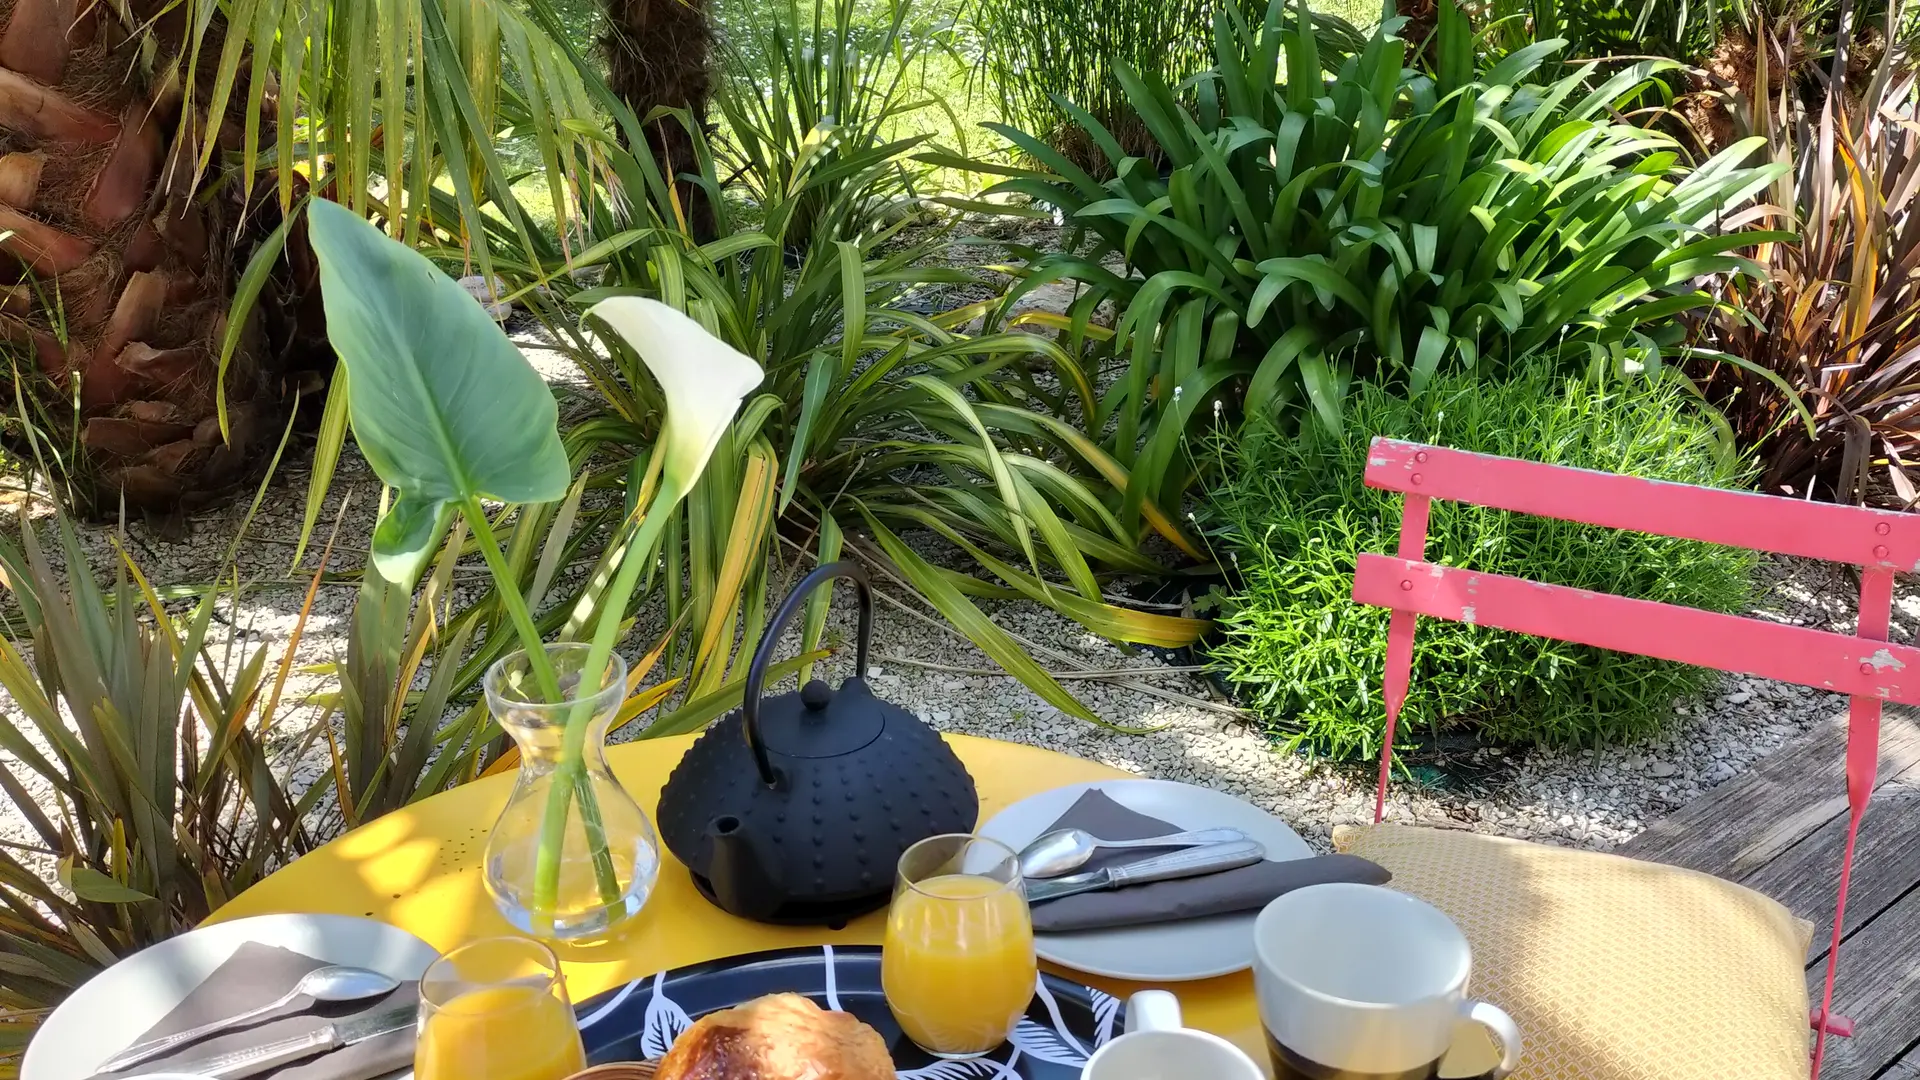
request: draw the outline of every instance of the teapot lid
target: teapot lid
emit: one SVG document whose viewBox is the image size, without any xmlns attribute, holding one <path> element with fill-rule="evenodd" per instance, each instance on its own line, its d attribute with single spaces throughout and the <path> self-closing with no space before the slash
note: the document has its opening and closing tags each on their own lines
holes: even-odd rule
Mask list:
<svg viewBox="0 0 1920 1080">
<path fill-rule="evenodd" d="M 830 758 L 860 751 L 879 737 L 886 724 L 890 710 L 904 713 L 904 709 L 875 697 L 864 678 L 855 674 L 843 682 L 837 692 L 820 679 L 811 680 L 797 692 L 780 695 L 760 701 L 757 710 L 758 737 L 772 754 L 798 758 Z"/>
</svg>

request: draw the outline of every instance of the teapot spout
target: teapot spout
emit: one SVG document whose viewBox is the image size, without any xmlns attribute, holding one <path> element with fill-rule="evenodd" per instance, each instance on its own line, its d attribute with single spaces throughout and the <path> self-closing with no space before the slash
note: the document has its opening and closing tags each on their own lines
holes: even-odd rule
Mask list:
<svg viewBox="0 0 1920 1080">
<path fill-rule="evenodd" d="M 740 818 L 732 815 L 719 815 L 709 821 L 706 833 L 711 849 L 706 886 L 713 899 L 724 909 L 750 919 L 763 919 L 773 914 L 786 901 L 786 890 L 776 881 L 760 849 Z"/>
</svg>

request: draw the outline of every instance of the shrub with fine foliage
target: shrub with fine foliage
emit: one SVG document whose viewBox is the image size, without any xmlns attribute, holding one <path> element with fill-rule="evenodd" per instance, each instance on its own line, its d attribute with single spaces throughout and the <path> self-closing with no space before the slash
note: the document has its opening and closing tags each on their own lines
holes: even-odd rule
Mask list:
<svg viewBox="0 0 1920 1080">
<path fill-rule="evenodd" d="M 1363 485 L 1367 447 L 1373 436 L 1384 435 L 1480 452 L 1686 483 L 1736 487 L 1747 468 L 1726 451 L 1717 431 L 1673 385 L 1596 386 L 1537 373 L 1506 384 L 1449 377 L 1410 401 L 1373 385 L 1358 387 L 1343 435 L 1309 424 L 1297 439 L 1264 431 L 1221 446 L 1224 486 L 1212 494 L 1215 543 L 1238 567 L 1242 588 L 1232 598 L 1213 661 L 1287 744 L 1339 756 L 1376 753 L 1385 722 L 1380 690 L 1389 612 L 1353 603 L 1350 593 L 1357 553 L 1395 551 L 1402 497 Z M 1700 691 L 1712 674 L 1702 669 L 1435 619 L 1421 619 L 1416 642 L 1412 688 L 1401 720 L 1408 735 L 1473 725 L 1496 741 L 1590 744 L 1646 736 L 1671 715 L 1671 701 Z M 1752 552 L 1435 502 L 1426 557 L 1435 562 L 1723 612 L 1740 611 L 1752 596 Z"/>
</svg>

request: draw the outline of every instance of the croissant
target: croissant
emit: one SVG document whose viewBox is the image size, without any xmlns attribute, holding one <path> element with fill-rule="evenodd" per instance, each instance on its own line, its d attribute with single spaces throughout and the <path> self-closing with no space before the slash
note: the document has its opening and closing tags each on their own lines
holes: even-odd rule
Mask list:
<svg viewBox="0 0 1920 1080">
<path fill-rule="evenodd" d="M 824 1010 L 797 993 L 769 995 L 743 1005 L 706 1015 L 680 1036 L 659 1065 L 655 1080 L 894 1080 L 895 1073 L 890 1054 L 881 1036 L 871 1027 L 847 1013 Z"/>
</svg>

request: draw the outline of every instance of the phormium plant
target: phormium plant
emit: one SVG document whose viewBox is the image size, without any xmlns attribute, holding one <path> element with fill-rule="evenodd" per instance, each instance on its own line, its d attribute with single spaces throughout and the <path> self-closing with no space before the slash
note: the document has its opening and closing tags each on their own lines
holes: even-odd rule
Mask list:
<svg viewBox="0 0 1920 1080">
<path fill-rule="evenodd" d="M 1873 498 L 1911 508 L 1920 497 L 1920 286 L 1920 225 L 1915 215 L 1920 184 L 1920 103 L 1914 73 L 1891 48 L 1849 85 L 1844 68 L 1828 73 L 1825 92 L 1811 98 L 1769 60 L 1790 51 L 1792 27 L 1759 26 L 1767 46 L 1752 52 L 1752 93 L 1734 101 L 1737 122 L 1766 141 L 1766 154 L 1781 170 L 1764 204 L 1750 212 L 1790 231 L 1787 240 L 1759 244 L 1752 255 L 1769 273 L 1726 283 L 1725 305 L 1702 312 L 1694 372 L 1743 441 L 1763 458 L 1762 488 L 1775 493 L 1855 503 Z M 1870 35 L 1843 30 L 1848 39 L 1835 60 L 1861 53 Z M 1900 28 L 1889 10 L 1877 32 L 1890 36 Z"/>
</svg>

